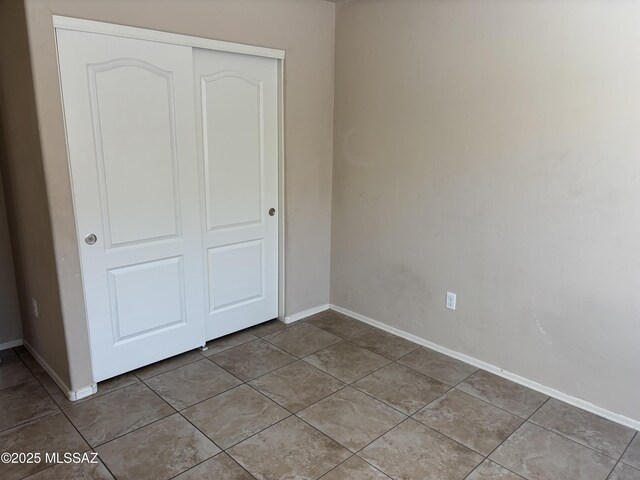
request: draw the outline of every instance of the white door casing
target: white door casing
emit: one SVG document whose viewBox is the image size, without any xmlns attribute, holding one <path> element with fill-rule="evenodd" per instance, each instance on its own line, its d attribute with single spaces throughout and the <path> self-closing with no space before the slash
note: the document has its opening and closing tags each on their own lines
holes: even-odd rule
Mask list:
<svg viewBox="0 0 640 480">
<path fill-rule="evenodd" d="M 206 323 L 206 339 L 211 339 L 278 317 L 278 216 L 279 139 L 278 134 L 278 60 L 271 58 L 201 49 L 194 49 L 198 152 L 201 168 L 201 211 L 204 236 L 208 315 Z"/>
<path fill-rule="evenodd" d="M 58 51 L 76 220 L 95 381 L 99 381 L 202 345 L 205 316 L 203 275 L 204 276 L 199 172 L 197 162 L 192 49 L 188 47 L 93 33 L 56 29 Z M 90 246 L 84 239 L 89 234 L 96 234 L 97 242 Z"/>
</svg>

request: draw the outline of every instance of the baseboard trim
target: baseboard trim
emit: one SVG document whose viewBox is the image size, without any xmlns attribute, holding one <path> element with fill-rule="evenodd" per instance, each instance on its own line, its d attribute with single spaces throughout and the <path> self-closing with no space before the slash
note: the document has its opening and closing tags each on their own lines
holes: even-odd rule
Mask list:
<svg viewBox="0 0 640 480">
<path fill-rule="evenodd" d="M 0 343 L 0 350 L 4 350 L 15 347 L 22 346 L 24 343 L 23 339 L 20 339 L 16 340 L 3 343 Z"/>
<path fill-rule="evenodd" d="M 640 431 L 640 421 L 629 418 L 623 415 L 612 412 L 587 401 L 567 394 L 536 382 L 475 358 L 439 345 L 412 334 L 336 305 L 330 303 L 329 308 L 343 314 L 426 347 L 452 357 L 539 392 L 612 421 Z"/>
<path fill-rule="evenodd" d="M 95 383 L 77 390 L 71 390 L 69 386 L 64 382 L 42 356 L 41 357 L 25 339 L 23 343 L 25 347 L 64 393 L 65 393 L 70 401 L 79 400 L 97 392 L 97 384 Z"/>
<path fill-rule="evenodd" d="M 329 309 L 331 305 L 327 304 L 323 304 L 315 307 L 310 308 L 288 316 L 284 317 L 284 324 L 290 324 L 305 318 L 309 316 L 314 315 L 321 312 Z"/>
</svg>

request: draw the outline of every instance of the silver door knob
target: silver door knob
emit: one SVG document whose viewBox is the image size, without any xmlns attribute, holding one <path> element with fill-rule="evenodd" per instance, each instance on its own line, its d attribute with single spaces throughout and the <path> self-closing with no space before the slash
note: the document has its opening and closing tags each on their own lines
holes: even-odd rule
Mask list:
<svg viewBox="0 0 640 480">
<path fill-rule="evenodd" d="M 268 212 L 270 216 L 274 216 L 276 212 L 275 208 L 270 208 Z"/>
<path fill-rule="evenodd" d="M 85 238 L 85 242 L 89 245 L 94 245 L 97 241 L 97 236 L 94 234 L 88 234 Z"/>
</svg>

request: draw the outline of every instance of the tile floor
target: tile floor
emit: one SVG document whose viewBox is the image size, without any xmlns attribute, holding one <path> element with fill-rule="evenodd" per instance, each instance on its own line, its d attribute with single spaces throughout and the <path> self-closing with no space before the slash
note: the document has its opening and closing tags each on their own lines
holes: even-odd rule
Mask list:
<svg viewBox="0 0 640 480">
<path fill-rule="evenodd" d="M 209 343 L 207 352 L 193 351 L 99 384 L 97 395 L 71 403 L 24 348 L 0 351 L 0 452 L 98 452 L 99 464 L 0 464 L 0 479 L 195 479 L 341 479 L 514 480 L 640 480 L 640 435 L 634 431 L 339 314 L 327 311 L 288 327 L 276 320 Z"/>
</svg>

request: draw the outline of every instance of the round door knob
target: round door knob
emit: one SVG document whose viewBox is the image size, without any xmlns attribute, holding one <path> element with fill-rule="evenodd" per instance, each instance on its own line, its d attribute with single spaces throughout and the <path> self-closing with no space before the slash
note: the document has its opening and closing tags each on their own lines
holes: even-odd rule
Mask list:
<svg viewBox="0 0 640 480">
<path fill-rule="evenodd" d="M 94 234 L 90 234 L 85 237 L 85 242 L 89 245 L 94 245 L 97 241 L 97 236 Z"/>
<path fill-rule="evenodd" d="M 270 208 L 268 213 L 269 213 L 270 216 L 274 216 L 276 212 L 275 208 Z"/>
</svg>

